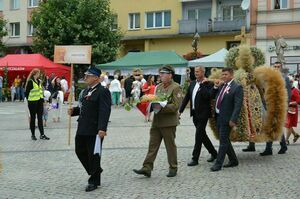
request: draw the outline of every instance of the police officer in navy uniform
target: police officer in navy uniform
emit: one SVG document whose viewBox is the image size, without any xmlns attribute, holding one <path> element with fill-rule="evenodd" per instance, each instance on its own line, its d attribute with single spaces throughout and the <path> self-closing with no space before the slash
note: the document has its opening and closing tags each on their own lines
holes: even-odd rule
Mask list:
<svg viewBox="0 0 300 199">
<path fill-rule="evenodd" d="M 101 183 L 101 175 L 102 169 L 100 164 L 101 154 L 94 154 L 94 150 L 96 138 L 98 135 L 101 139 L 101 143 L 102 143 L 107 130 L 108 123 L 111 111 L 111 97 L 110 93 L 108 89 L 101 86 L 100 82 L 100 78 L 101 70 L 91 65 L 85 73 L 85 81 L 88 86 L 83 92 L 82 107 L 74 107 L 68 110 L 68 115 L 75 116 L 79 115 L 78 122 L 78 126 L 75 139 L 75 150 L 76 154 L 86 171 L 90 177 L 88 180 L 88 184 L 85 190 L 87 192 L 95 190 Z"/>
</svg>

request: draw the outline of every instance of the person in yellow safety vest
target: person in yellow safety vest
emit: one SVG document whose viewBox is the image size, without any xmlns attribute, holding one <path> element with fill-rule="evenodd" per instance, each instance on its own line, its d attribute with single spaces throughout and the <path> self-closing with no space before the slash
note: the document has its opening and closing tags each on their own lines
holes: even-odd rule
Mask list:
<svg viewBox="0 0 300 199">
<path fill-rule="evenodd" d="M 42 84 L 41 80 L 39 80 L 40 74 L 40 70 L 36 68 L 30 72 L 30 73 L 27 79 L 25 87 L 25 95 L 28 102 L 28 106 L 30 114 L 30 129 L 32 134 L 31 137 L 32 140 L 37 140 L 36 136 L 35 135 L 35 119 L 37 114 L 38 123 L 38 127 L 40 132 L 40 139 L 47 140 L 51 139 L 44 134 L 43 121 L 42 114 L 43 116 L 43 104 L 44 100 Z"/>
</svg>

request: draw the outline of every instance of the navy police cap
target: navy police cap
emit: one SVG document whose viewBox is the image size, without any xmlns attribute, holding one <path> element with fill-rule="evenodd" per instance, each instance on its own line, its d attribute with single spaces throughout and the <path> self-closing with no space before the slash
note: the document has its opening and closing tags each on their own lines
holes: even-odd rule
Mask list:
<svg viewBox="0 0 300 199">
<path fill-rule="evenodd" d="M 101 70 L 97 68 L 94 66 L 90 66 L 86 72 L 83 74 L 87 75 L 91 75 L 98 76 L 98 78 L 101 74 Z"/>
</svg>

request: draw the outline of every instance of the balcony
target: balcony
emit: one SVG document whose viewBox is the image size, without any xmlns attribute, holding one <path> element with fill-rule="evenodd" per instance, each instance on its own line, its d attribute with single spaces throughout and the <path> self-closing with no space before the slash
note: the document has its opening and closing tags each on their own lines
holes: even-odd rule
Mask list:
<svg viewBox="0 0 300 199">
<path fill-rule="evenodd" d="M 218 32 L 225 32 L 238 31 L 240 30 L 242 26 L 246 26 L 246 20 L 244 19 L 229 20 L 225 21 L 216 19 L 217 20 L 212 21 L 208 20 L 202 20 L 198 21 L 194 20 L 180 20 L 178 21 L 179 25 L 179 34 L 191 34 L 196 32 L 196 23 L 197 25 L 197 29 L 198 33 Z"/>
<path fill-rule="evenodd" d="M 178 21 L 179 25 L 179 32 L 180 34 L 184 34 L 195 33 L 197 28 L 198 33 L 208 33 L 211 28 L 211 22 L 207 20 L 180 20 Z"/>
<path fill-rule="evenodd" d="M 213 23 L 213 31 L 216 32 L 228 32 L 233 31 L 240 30 L 242 26 L 246 26 L 246 20 L 242 19 L 237 19 L 235 20 L 218 20 L 214 20 Z"/>
</svg>

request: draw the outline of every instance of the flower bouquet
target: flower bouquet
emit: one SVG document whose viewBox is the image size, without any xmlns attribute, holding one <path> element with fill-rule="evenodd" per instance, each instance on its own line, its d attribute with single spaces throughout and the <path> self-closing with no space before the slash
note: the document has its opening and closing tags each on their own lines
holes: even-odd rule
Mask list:
<svg viewBox="0 0 300 199">
<path fill-rule="evenodd" d="M 145 116 L 149 114 L 148 113 L 153 111 L 154 113 L 158 113 L 162 107 L 166 106 L 167 103 L 170 96 L 169 95 L 157 93 L 156 95 L 150 94 L 145 95 L 141 97 L 139 101 L 136 101 L 131 104 L 128 103 L 124 105 L 125 110 L 129 111 L 134 107 L 136 106 Z"/>
</svg>

